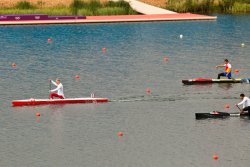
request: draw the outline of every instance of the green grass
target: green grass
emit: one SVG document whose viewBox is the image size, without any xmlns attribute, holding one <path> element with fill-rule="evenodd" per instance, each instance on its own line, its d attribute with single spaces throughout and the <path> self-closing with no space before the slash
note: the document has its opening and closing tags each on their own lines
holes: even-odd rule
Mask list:
<svg viewBox="0 0 250 167">
<path fill-rule="evenodd" d="M 18 9 L 0 9 L 0 14 L 32 14 L 34 11 L 31 9 L 24 9 L 26 10 Z"/>
<path fill-rule="evenodd" d="M 126 15 L 127 13 L 126 9 L 119 7 L 104 7 L 106 8 L 101 8 L 97 10 L 97 14 L 100 15 Z"/>
<path fill-rule="evenodd" d="M 250 12 L 250 2 L 249 4 L 245 3 L 246 4 L 235 3 L 233 7 L 232 8 L 232 13 L 250 13 L 249 10 Z"/>
<path fill-rule="evenodd" d="M 47 8 L 43 9 L 0 9 L 0 14 L 40 14 L 57 15 L 72 15 L 71 11 L 69 10 L 71 9 L 63 8 Z"/>
<path fill-rule="evenodd" d="M 250 7 L 249 9 L 250 1 L 250 0 L 219 0 L 219 3 L 218 0 L 168 0 L 168 4 L 166 8 L 177 12 L 185 12 L 204 13 L 250 13 Z"/>
<path fill-rule="evenodd" d="M 72 13 L 76 14 L 77 15 L 90 15 L 88 16 L 97 15 L 123 15 L 134 14 L 138 14 L 137 12 L 133 11 L 133 10 L 129 5 L 128 3 L 123 1 L 113 2 L 110 1 L 106 3 L 102 4 L 98 1 L 97 0 L 93 0 L 89 2 L 85 2 L 80 0 L 74 0 L 72 4 L 70 6 Z"/>
<path fill-rule="evenodd" d="M 126 9 L 130 8 L 130 6 L 127 2 L 120 0 L 122 1 L 113 2 L 115 1 L 109 1 L 103 5 L 106 7 L 119 7 L 128 8 Z"/>
<path fill-rule="evenodd" d="M 32 6 L 29 2 L 22 1 L 22 2 L 17 3 L 15 7 L 11 8 L 0 8 L 0 14 L 36 14 L 41 13 L 39 14 L 58 15 L 84 15 L 88 16 L 99 15 L 120 15 L 139 14 L 133 10 L 129 5 L 129 4 L 123 1 L 113 2 L 109 2 L 102 4 L 99 1 L 95 0 L 89 2 L 85 2 L 81 0 L 74 0 L 70 6 L 71 7 L 62 7 L 44 8 Z"/>
<path fill-rule="evenodd" d="M 132 10 L 128 12 L 126 9 L 119 7 L 104 7 L 97 9 L 94 13 L 92 10 L 83 8 L 78 10 L 78 15 L 94 16 L 103 15 L 125 15 L 138 14 Z"/>
<path fill-rule="evenodd" d="M 25 1 L 21 1 L 17 3 L 15 7 L 17 9 L 30 9 L 34 8 L 29 2 Z"/>
<path fill-rule="evenodd" d="M 37 9 L 36 8 L 35 13 L 37 13 L 52 15 L 72 15 L 72 13 L 70 9 L 68 8 L 46 8 L 42 9 Z"/>
<path fill-rule="evenodd" d="M 88 16 L 93 16 L 94 15 L 93 11 L 92 11 L 88 9 L 80 9 L 79 8 L 78 13 L 77 15 Z"/>
</svg>

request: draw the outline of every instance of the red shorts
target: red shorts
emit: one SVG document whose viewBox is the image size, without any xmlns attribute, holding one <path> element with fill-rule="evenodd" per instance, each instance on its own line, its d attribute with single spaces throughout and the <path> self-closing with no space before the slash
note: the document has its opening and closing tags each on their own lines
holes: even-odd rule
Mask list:
<svg viewBox="0 0 250 167">
<path fill-rule="evenodd" d="M 64 97 L 60 95 L 59 95 L 56 93 L 50 93 L 50 98 L 53 99 L 55 97 L 57 97 L 61 99 L 64 99 Z"/>
</svg>

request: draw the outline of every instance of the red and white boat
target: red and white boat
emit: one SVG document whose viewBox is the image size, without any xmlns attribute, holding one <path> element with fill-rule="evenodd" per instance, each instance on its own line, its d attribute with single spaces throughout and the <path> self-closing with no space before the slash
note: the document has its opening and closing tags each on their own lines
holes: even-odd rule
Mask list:
<svg viewBox="0 0 250 167">
<path fill-rule="evenodd" d="M 238 78 L 234 79 L 220 79 L 204 78 L 193 78 L 195 79 L 182 80 L 182 83 L 187 85 L 198 84 L 205 84 L 220 83 L 239 83 L 243 82 L 243 79 Z"/>
<path fill-rule="evenodd" d="M 94 98 L 88 97 L 90 98 L 75 98 L 57 99 L 36 99 L 30 98 L 32 99 L 18 100 L 13 100 L 12 103 L 13 106 L 22 106 L 37 105 L 54 104 L 59 104 L 76 103 L 104 103 L 108 102 L 108 98 Z"/>
</svg>

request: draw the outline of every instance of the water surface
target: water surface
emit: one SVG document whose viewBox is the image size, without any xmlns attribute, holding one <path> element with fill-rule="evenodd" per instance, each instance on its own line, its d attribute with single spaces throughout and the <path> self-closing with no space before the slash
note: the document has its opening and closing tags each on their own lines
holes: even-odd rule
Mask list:
<svg viewBox="0 0 250 167">
<path fill-rule="evenodd" d="M 240 73 L 236 77 L 249 77 L 250 25 L 250 15 L 219 15 L 217 21 L 169 22 L 135 23 L 72 25 L 16 26 L 0 26 L 0 90 L 1 94 L 0 125 L 0 166 L 10 167 L 15 166 L 32 167 L 47 166 L 73 167 L 82 166 L 96 167 L 103 166 L 142 166 L 147 167 L 184 166 L 188 167 L 201 166 L 249 166 L 249 155 L 250 123 L 249 119 L 232 118 L 223 120 L 195 120 L 194 116 L 195 112 L 209 112 L 214 110 L 232 112 L 238 111 L 233 105 L 239 102 L 238 96 L 241 92 L 249 95 L 249 84 L 223 84 L 183 86 L 180 80 L 198 77 L 208 77 L 215 78 L 221 70 L 216 70 L 214 66 L 223 63 L 224 58 L 228 58 L 232 63 L 234 69 L 239 69 Z M 93 92 L 99 97 L 107 97 L 112 101 L 105 104 L 84 104 L 48 105 L 29 107 L 11 107 L 11 100 L 31 98 L 48 98 L 49 79 L 61 78 L 65 91 L 66 97 L 88 97 Z M 218 162 L 212 159 L 213 154 L 219 156 Z M 121 139 L 117 135 L 119 131 L 125 133 Z M 224 104 L 230 104 L 231 108 L 226 110 Z M 34 115 L 39 111 L 42 116 L 38 118 Z M 147 88 L 151 88 L 151 94 L 146 93 Z M 16 68 L 11 67 L 12 62 L 17 64 Z M 107 52 L 103 53 L 101 48 L 107 48 Z M 52 38 L 52 43 L 47 42 L 47 38 Z M 74 75 L 79 75 L 80 79 L 76 80 Z M 164 62 L 165 57 L 169 58 L 169 62 Z M 241 47 L 241 43 L 245 43 L 245 47 Z M 179 38 L 182 33 L 184 38 Z"/>
</svg>

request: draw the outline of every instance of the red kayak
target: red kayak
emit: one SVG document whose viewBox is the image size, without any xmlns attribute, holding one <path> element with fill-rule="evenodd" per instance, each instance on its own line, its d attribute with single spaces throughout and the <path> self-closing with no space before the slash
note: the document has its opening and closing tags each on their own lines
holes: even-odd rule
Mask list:
<svg viewBox="0 0 250 167">
<path fill-rule="evenodd" d="M 31 99 L 20 100 L 16 100 L 12 101 L 12 105 L 15 106 L 23 106 L 34 105 L 51 104 L 59 104 L 76 103 L 104 103 L 108 102 L 108 98 L 75 98 L 57 99 L 35 99 L 31 98 Z"/>
</svg>

